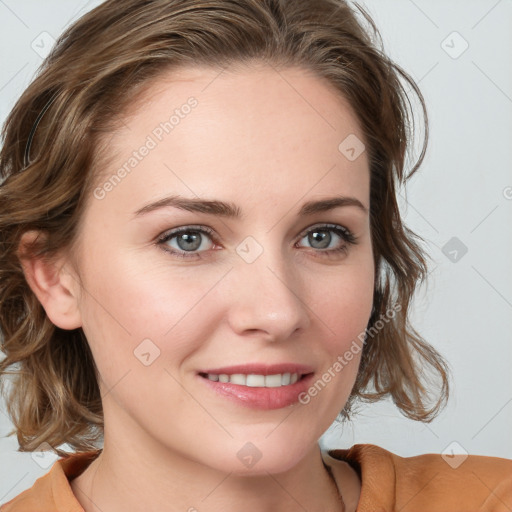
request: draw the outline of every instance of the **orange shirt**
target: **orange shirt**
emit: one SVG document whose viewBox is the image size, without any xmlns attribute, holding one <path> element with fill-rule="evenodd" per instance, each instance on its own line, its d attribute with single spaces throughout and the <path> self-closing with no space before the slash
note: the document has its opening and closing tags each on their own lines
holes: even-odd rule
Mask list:
<svg viewBox="0 0 512 512">
<path fill-rule="evenodd" d="M 469 456 L 457 467 L 438 454 L 428 454 L 403 458 L 375 445 L 359 444 L 348 450 L 330 450 L 322 453 L 324 463 L 329 465 L 338 486 L 342 487 L 341 478 L 345 462 L 349 464 L 359 473 L 361 480 L 361 492 L 357 512 L 389 512 L 393 511 L 408 512 L 508 512 L 512 511 L 512 460 L 483 456 Z M 100 452 L 96 451 L 73 455 L 56 461 L 49 472 L 37 480 L 34 485 L 0 507 L 0 512 L 83 512 L 83 508 L 74 496 L 69 482 L 83 472 Z"/>
</svg>

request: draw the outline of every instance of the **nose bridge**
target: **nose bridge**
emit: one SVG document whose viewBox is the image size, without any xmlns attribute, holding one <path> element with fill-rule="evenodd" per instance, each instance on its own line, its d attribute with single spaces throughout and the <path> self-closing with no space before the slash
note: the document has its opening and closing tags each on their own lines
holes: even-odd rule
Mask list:
<svg viewBox="0 0 512 512">
<path fill-rule="evenodd" d="M 259 331 L 265 336 L 273 341 L 289 338 L 298 328 L 305 328 L 309 323 L 309 313 L 306 304 L 307 299 L 301 295 L 304 293 L 300 276 L 286 259 L 279 244 L 270 244 L 271 237 L 266 236 L 264 246 L 251 237 L 247 237 L 237 248 L 238 257 L 232 277 L 234 281 L 230 306 L 230 321 L 232 328 L 240 334 L 246 331 Z"/>
</svg>

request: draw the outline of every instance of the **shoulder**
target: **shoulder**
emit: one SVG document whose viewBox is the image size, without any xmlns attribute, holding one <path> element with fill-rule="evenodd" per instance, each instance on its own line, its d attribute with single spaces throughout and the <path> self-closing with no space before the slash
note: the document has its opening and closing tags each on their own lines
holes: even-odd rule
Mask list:
<svg viewBox="0 0 512 512">
<path fill-rule="evenodd" d="M 67 512 L 83 512 L 83 508 L 73 494 L 69 481 L 81 474 L 90 463 L 99 455 L 100 451 L 74 454 L 56 461 L 49 472 L 37 479 L 31 488 L 24 491 L 6 503 L 0 506 L 0 512 L 52 512 L 63 510 Z"/>
<path fill-rule="evenodd" d="M 512 510 L 512 460 L 495 457 L 471 455 L 467 456 L 443 456 L 439 454 L 427 454 L 410 457 L 401 457 L 375 445 L 359 444 L 348 450 L 329 450 L 327 456 L 334 465 L 345 462 L 351 465 L 358 473 L 361 479 L 361 492 L 357 512 L 399 510 L 403 512 L 422 511 L 437 512 L 446 511 L 450 512 L 476 510 L 483 512 L 503 512 Z"/>
</svg>

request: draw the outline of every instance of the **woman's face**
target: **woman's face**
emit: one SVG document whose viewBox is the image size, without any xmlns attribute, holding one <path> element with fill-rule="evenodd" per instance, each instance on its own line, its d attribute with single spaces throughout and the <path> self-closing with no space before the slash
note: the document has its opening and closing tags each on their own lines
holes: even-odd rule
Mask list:
<svg viewBox="0 0 512 512">
<path fill-rule="evenodd" d="M 361 333 L 366 329 L 372 306 L 374 275 L 369 219 L 369 170 L 360 127 L 350 108 L 325 82 L 302 69 L 277 70 L 264 65 L 222 72 L 207 68 L 188 68 L 162 77 L 147 91 L 143 104 L 108 141 L 108 160 L 84 214 L 76 261 L 84 289 L 75 289 L 81 321 L 99 372 L 105 419 L 105 444 L 163 457 L 182 457 L 237 474 L 286 471 L 307 454 L 343 408 L 353 386 L 360 359 Z M 316 202 L 344 198 L 335 205 Z"/>
</svg>

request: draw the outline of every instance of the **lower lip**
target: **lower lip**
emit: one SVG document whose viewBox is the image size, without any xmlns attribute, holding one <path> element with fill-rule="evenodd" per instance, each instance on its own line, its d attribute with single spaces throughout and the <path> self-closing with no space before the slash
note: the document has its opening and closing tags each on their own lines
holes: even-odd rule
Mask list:
<svg viewBox="0 0 512 512">
<path fill-rule="evenodd" d="M 304 376 L 294 384 L 274 388 L 256 387 L 251 387 L 229 383 L 224 383 L 213 381 L 200 375 L 197 377 L 202 381 L 213 391 L 245 407 L 262 410 L 270 410 L 283 408 L 294 404 L 299 401 L 299 395 L 307 390 L 313 377 L 313 373 Z"/>
</svg>

